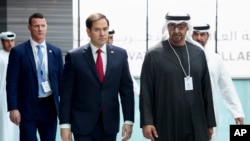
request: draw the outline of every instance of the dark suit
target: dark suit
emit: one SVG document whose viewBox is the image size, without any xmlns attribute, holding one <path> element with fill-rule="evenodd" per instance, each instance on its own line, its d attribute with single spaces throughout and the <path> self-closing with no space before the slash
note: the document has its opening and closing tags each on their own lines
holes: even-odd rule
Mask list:
<svg viewBox="0 0 250 141">
<path fill-rule="evenodd" d="M 103 84 L 100 82 L 95 64 L 95 63 L 90 44 L 86 45 L 68 52 L 65 58 L 65 64 L 63 73 L 60 104 L 60 124 L 71 123 L 71 129 L 74 134 L 88 135 L 92 133 L 97 123 L 101 112 L 104 131 L 107 134 L 117 134 L 119 130 L 120 118 L 120 112 L 119 103 L 121 101 L 123 116 L 125 121 L 134 121 L 134 99 L 133 84 L 130 73 L 127 58 L 127 54 L 124 49 L 111 45 L 107 45 L 107 62 L 105 76 Z M 120 100 L 119 102 L 118 92 L 120 93 Z"/>
<path fill-rule="evenodd" d="M 34 139 L 34 133 L 36 136 L 36 129 L 34 132 L 36 122 L 39 121 L 41 125 L 37 124 L 41 138 L 47 138 L 44 140 L 52 140 L 52 136 L 56 136 L 56 130 L 57 126 L 54 127 L 53 125 L 57 125 L 57 116 L 59 112 L 59 83 L 61 78 L 63 67 L 62 53 L 60 49 L 46 42 L 47 49 L 48 65 L 48 70 L 50 86 L 52 91 L 52 96 L 46 100 L 40 101 L 38 97 L 38 82 L 36 65 L 31 45 L 29 40 L 11 49 L 9 57 L 9 62 L 7 72 L 7 91 L 8 111 L 18 109 L 21 115 L 20 134 L 21 138 L 26 141 Z M 43 132 L 43 128 L 47 128 L 45 123 L 51 123 L 51 128 L 45 130 L 49 130 L 51 135 L 47 135 Z M 28 130 L 31 135 L 25 135 Z"/>
</svg>

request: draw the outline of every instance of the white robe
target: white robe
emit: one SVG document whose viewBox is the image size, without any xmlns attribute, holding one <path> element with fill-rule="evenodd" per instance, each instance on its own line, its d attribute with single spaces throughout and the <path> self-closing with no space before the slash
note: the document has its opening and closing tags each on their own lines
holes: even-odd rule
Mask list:
<svg viewBox="0 0 250 141">
<path fill-rule="evenodd" d="M 214 130 L 212 141 L 215 141 L 218 133 L 219 118 L 218 103 L 219 102 L 217 98 L 216 98 L 219 93 L 221 94 L 222 99 L 225 106 L 229 111 L 233 117 L 233 118 L 240 117 L 244 117 L 244 114 L 241 103 L 230 75 L 222 59 L 219 55 L 214 52 L 210 51 L 206 48 L 205 51 L 207 58 L 208 65 L 210 76 L 212 88 L 214 105 L 215 109 L 215 113 L 217 126 Z"/>
<path fill-rule="evenodd" d="M 10 121 L 9 114 L 9 113 L 7 110 L 7 106 L 6 87 L 6 76 L 8 60 L 9 52 L 3 51 L 5 50 L 0 50 L 0 82 L 1 80 L 0 87 L 0 141 L 19 141 L 19 127 L 14 124 Z"/>
</svg>

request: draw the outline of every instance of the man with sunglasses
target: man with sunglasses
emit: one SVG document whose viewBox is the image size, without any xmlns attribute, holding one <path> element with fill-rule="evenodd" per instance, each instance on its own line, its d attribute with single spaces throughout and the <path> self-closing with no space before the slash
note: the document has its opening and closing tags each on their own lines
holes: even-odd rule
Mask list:
<svg viewBox="0 0 250 141">
<path fill-rule="evenodd" d="M 166 17 L 166 22 L 163 28 L 163 40 L 147 51 L 142 67 L 141 78 L 141 87 L 139 107 L 140 107 L 140 117 L 141 127 L 143 131 L 143 136 L 154 141 L 209 141 L 213 133 L 213 129 L 216 125 L 214 113 L 213 103 L 210 79 L 205 53 L 201 47 L 198 47 L 198 43 L 193 41 L 190 33 L 192 33 L 192 27 L 189 21 L 191 17 L 186 13 L 167 13 Z"/>
</svg>

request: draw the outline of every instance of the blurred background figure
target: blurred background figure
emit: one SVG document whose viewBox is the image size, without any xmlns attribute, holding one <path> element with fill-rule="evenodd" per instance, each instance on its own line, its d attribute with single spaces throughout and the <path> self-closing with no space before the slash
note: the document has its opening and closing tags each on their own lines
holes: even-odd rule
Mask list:
<svg viewBox="0 0 250 141">
<path fill-rule="evenodd" d="M 204 48 L 207 58 L 208 68 L 209 70 L 213 96 L 215 108 L 215 112 L 217 127 L 213 129 L 215 130 L 213 135 L 212 140 L 215 141 L 218 134 L 219 122 L 219 116 L 218 107 L 220 100 L 219 102 L 216 98 L 219 94 L 220 93 L 222 97 L 224 104 L 234 118 L 235 120 L 235 124 L 243 124 L 244 114 L 241 103 L 240 101 L 237 93 L 230 75 L 222 59 L 219 55 L 214 52 L 213 52 L 208 49 L 207 42 L 211 34 L 210 31 L 210 25 L 206 23 L 197 23 L 193 25 L 193 31 L 192 38 L 196 41 L 200 43 Z"/>
<path fill-rule="evenodd" d="M 115 30 L 114 29 L 110 29 L 112 30 L 109 30 L 109 33 L 107 43 L 112 44 L 113 44 L 113 35 L 115 34 Z"/>
<path fill-rule="evenodd" d="M 10 50 L 15 46 L 15 42 L 16 34 L 10 31 L 6 31 L 8 32 L 2 32 L 0 35 L 1 43 L 3 48 L 0 51 L 0 82 L 1 80 L 0 87 L 0 141 L 19 141 L 19 131 L 18 126 L 11 122 L 9 118 L 9 113 L 7 109 L 6 87 L 6 75 L 8 60 Z"/>
<path fill-rule="evenodd" d="M 115 31 L 114 29 L 109 29 L 109 33 L 107 43 L 109 44 L 113 44 Z M 140 88 L 134 77 L 132 76 L 134 90 L 134 94 L 139 95 L 140 89 Z"/>
</svg>

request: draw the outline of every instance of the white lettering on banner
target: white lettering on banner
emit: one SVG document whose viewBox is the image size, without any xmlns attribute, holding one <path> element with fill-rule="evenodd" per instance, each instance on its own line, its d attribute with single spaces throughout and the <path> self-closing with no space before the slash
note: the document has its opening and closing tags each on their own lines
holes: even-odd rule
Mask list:
<svg viewBox="0 0 250 141">
<path fill-rule="evenodd" d="M 146 51 L 136 51 L 128 50 L 128 61 L 130 66 L 131 74 L 136 77 L 140 77 L 141 69 L 142 65 L 145 55 Z"/>
<path fill-rule="evenodd" d="M 235 31 L 228 31 L 230 32 L 220 34 L 218 37 L 218 41 L 227 41 L 236 40 L 237 38 L 237 32 Z"/>
<path fill-rule="evenodd" d="M 128 59 L 132 61 L 133 60 L 139 60 L 143 61 L 144 60 L 145 52 L 138 52 L 132 51 L 134 52 L 128 51 Z"/>
<path fill-rule="evenodd" d="M 246 41 L 250 40 L 250 33 L 246 30 L 241 31 L 233 30 L 227 30 L 229 31 L 225 31 L 219 34 L 218 37 L 218 41 L 232 41 L 239 40 Z"/>
<path fill-rule="evenodd" d="M 242 39 L 245 40 L 250 40 L 249 34 L 248 33 L 244 33 L 243 35 L 242 33 Z"/>
<path fill-rule="evenodd" d="M 244 51 L 236 52 L 227 52 L 223 51 L 225 52 L 220 53 L 221 56 L 224 61 L 250 61 L 250 51 L 248 51 L 242 52 Z"/>
<path fill-rule="evenodd" d="M 226 28 L 227 27 L 221 27 L 218 33 L 218 40 L 217 50 L 227 65 L 228 69 L 230 73 L 233 78 L 249 78 L 250 76 L 250 70 L 247 68 L 246 70 L 246 66 L 250 66 L 250 31 L 246 29 L 246 27 L 242 26 L 238 26 L 232 27 L 234 26 Z"/>
</svg>

